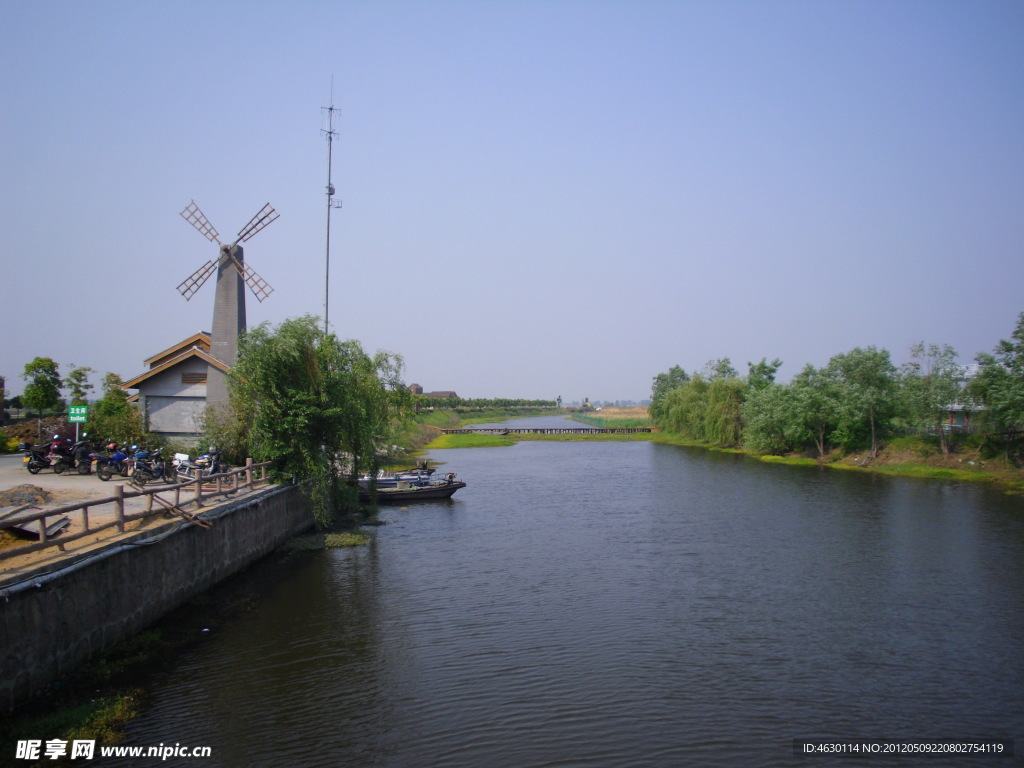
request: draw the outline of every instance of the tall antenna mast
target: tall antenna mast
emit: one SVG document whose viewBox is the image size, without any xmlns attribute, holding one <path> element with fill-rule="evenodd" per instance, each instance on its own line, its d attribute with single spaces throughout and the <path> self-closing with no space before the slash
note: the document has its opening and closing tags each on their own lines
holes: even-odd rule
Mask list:
<svg viewBox="0 0 1024 768">
<path fill-rule="evenodd" d="M 342 202 L 333 200 L 335 190 L 331 180 L 332 160 L 332 140 L 337 134 L 333 127 L 334 112 L 338 111 L 333 104 L 333 75 L 331 81 L 331 98 L 329 107 L 322 107 L 322 113 L 326 113 L 326 129 L 322 128 L 321 133 L 327 137 L 327 175 L 326 198 L 326 242 L 325 275 L 324 324 L 325 336 L 328 332 L 329 290 L 330 244 L 330 234 L 331 212 L 332 208 L 342 208 Z"/>
</svg>

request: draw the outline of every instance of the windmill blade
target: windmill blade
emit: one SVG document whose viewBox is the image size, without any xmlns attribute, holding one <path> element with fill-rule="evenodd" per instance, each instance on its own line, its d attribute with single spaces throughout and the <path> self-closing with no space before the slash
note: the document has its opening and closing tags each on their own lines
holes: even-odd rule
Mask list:
<svg viewBox="0 0 1024 768">
<path fill-rule="evenodd" d="M 238 233 L 235 243 L 245 242 L 280 216 L 268 202 Z"/>
<path fill-rule="evenodd" d="M 180 214 L 188 222 L 202 235 L 212 242 L 216 242 L 220 245 L 219 234 L 193 200 Z"/>
<path fill-rule="evenodd" d="M 207 262 L 193 273 L 190 277 L 177 286 L 177 290 L 183 295 L 186 300 L 190 300 L 212 273 L 217 266 L 213 260 Z"/>
<path fill-rule="evenodd" d="M 262 303 L 274 290 L 268 283 L 253 270 L 249 266 L 242 263 L 236 258 L 232 257 L 235 266 L 241 276 L 252 291 L 255 297 Z"/>
</svg>

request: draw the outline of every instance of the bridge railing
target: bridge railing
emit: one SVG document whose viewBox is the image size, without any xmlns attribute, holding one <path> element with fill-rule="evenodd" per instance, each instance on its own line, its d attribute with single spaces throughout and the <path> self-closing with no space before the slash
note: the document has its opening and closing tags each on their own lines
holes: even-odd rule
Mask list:
<svg viewBox="0 0 1024 768">
<path fill-rule="evenodd" d="M 123 484 L 114 485 L 114 496 L 87 500 L 10 517 L 0 520 L 0 530 L 23 527 L 38 521 L 39 542 L 6 548 L 0 552 L 0 562 L 18 556 L 55 547 L 63 552 L 67 544 L 95 533 L 116 527 L 119 533 L 124 532 L 126 523 L 168 513 L 177 514 L 200 525 L 209 526 L 208 522 L 187 511 L 185 507 L 202 508 L 207 500 L 234 494 L 243 489 L 251 490 L 269 483 L 269 471 L 274 462 L 253 463 L 250 457 L 245 465 L 225 472 L 179 483 L 148 487 L 133 486 L 136 490 L 126 491 Z M 82 530 L 73 534 L 56 536 L 66 525 L 54 532 L 55 523 L 47 524 L 47 519 L 60 521 L 75 516 L 82 522 Z M 106 521 L 97 524 L 95 520 L 90 521 L 90 512 L 113 505 L 113 519 L 109 521 L 110 509 L 104 509 L 102 516 Z M 145 498 L 143 510 L 127 513 L 125 501 Z"/>
</svg>

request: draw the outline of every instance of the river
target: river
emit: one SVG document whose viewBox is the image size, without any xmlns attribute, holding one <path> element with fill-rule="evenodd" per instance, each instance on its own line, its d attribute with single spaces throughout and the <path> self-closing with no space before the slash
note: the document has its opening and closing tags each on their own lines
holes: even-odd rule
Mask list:
<svg viewBox="0 0 1024 768">
<path fill-rule="evenodd" d="M 967 740 L 1017 739 L 1017 756 L 1024 747 L 1024 501 L 981 486 L 769 465 L 736 455 L 641 442 L 537 442 L 512 447 L 437 451 L 432 457 L 469 484 L 450 500 L 384 510 L 367 547 L 274 555 L 245 572 L 191 612 L 202 617 L 201 635 L 142 684 L 150 691 L 140 717 L 129 726 L 126 744 L 210 746 L 211 758 L 168 760 L 161 765 L 244 766 L 488 766 L 798 766 L 835 764 L 835 758 L 794 757 L 794 739 Z M 838 762 L 843 765 L 963 765 L 964 758 L 905 757 Z M 221 616 L 218 595 L 249 606 Z M 967 760 L 968 765 L 1011 765 L 1013 758 Z M 140 766 L 146 760 L 126 759 L 102 764 Z"/>
</svg>

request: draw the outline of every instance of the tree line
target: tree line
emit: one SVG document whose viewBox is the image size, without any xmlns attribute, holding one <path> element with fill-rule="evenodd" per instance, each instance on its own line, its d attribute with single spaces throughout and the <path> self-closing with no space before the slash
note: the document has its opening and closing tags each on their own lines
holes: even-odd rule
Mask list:
<svg viewBox="0 0 1024 768">
<path fill-rule="evenodd" d="M 813 451 L 821 458 L 833 449 L 864 450 L 875 456 L 885 438 L 910 433 L 934 435 L 944 453 L 949 452 L 952 432 L 948 423 L 951 408 L 970 412 L 973 425 L 989 432 L 1012 432 L 1024 429 L 1024 313 L 1020 315 L 1010 339 L 1000 341 L 993 353 L 978 354 L 976 375 L 969 377 L 952 346 L 917 343 L 910 351 L 910 361 L 897 368 L 887 350 L 869 346 L 833 356 L 822 368 L 807 364 L 787 385 L 775 381 L 782 360 L 748 363 L 748 373 L 742 377 L 727 358 L 709 361 L 702 370 L 689 374 L 678 365 L 654 377 L 649 413 L 657 427 L 692 440 L 721 447 L 742 447 L 765 454 Z"/>
<path fill-rule="evenodd" d="M 60 374 L 60 365 L 50 357 L 37 357 L 23 367 L 22 377 L 26 383 L 22 395 L 3 400 L 6 407 L 24 409 L 37 418 L 65 414 L 69 405 L 89 405 L 88 426 L 90 433 L 99 438 L 135 443 L 146 441 L 145 427 L 140 414 L 129 402 L 120 376 L 111 372 L 106 373 L 101 384 L 102 396 L 90 401 L 90 395 L 94 387 L 88 378 L 97 371 L 90 367 L 72 364 L 65 377 Z"/>
<path fill-rule="evenodd" d="M 489 398 L 430 397 L 425 395 L 413 395 L 413 402 L 415 410 L 438 409 L 448 409 L 460 411 L 483 410 L 502 410 L 524 408 L 554 408 L 559 407 L 557 401 L 553 400 L 510 398 Z"/>
</svg>

